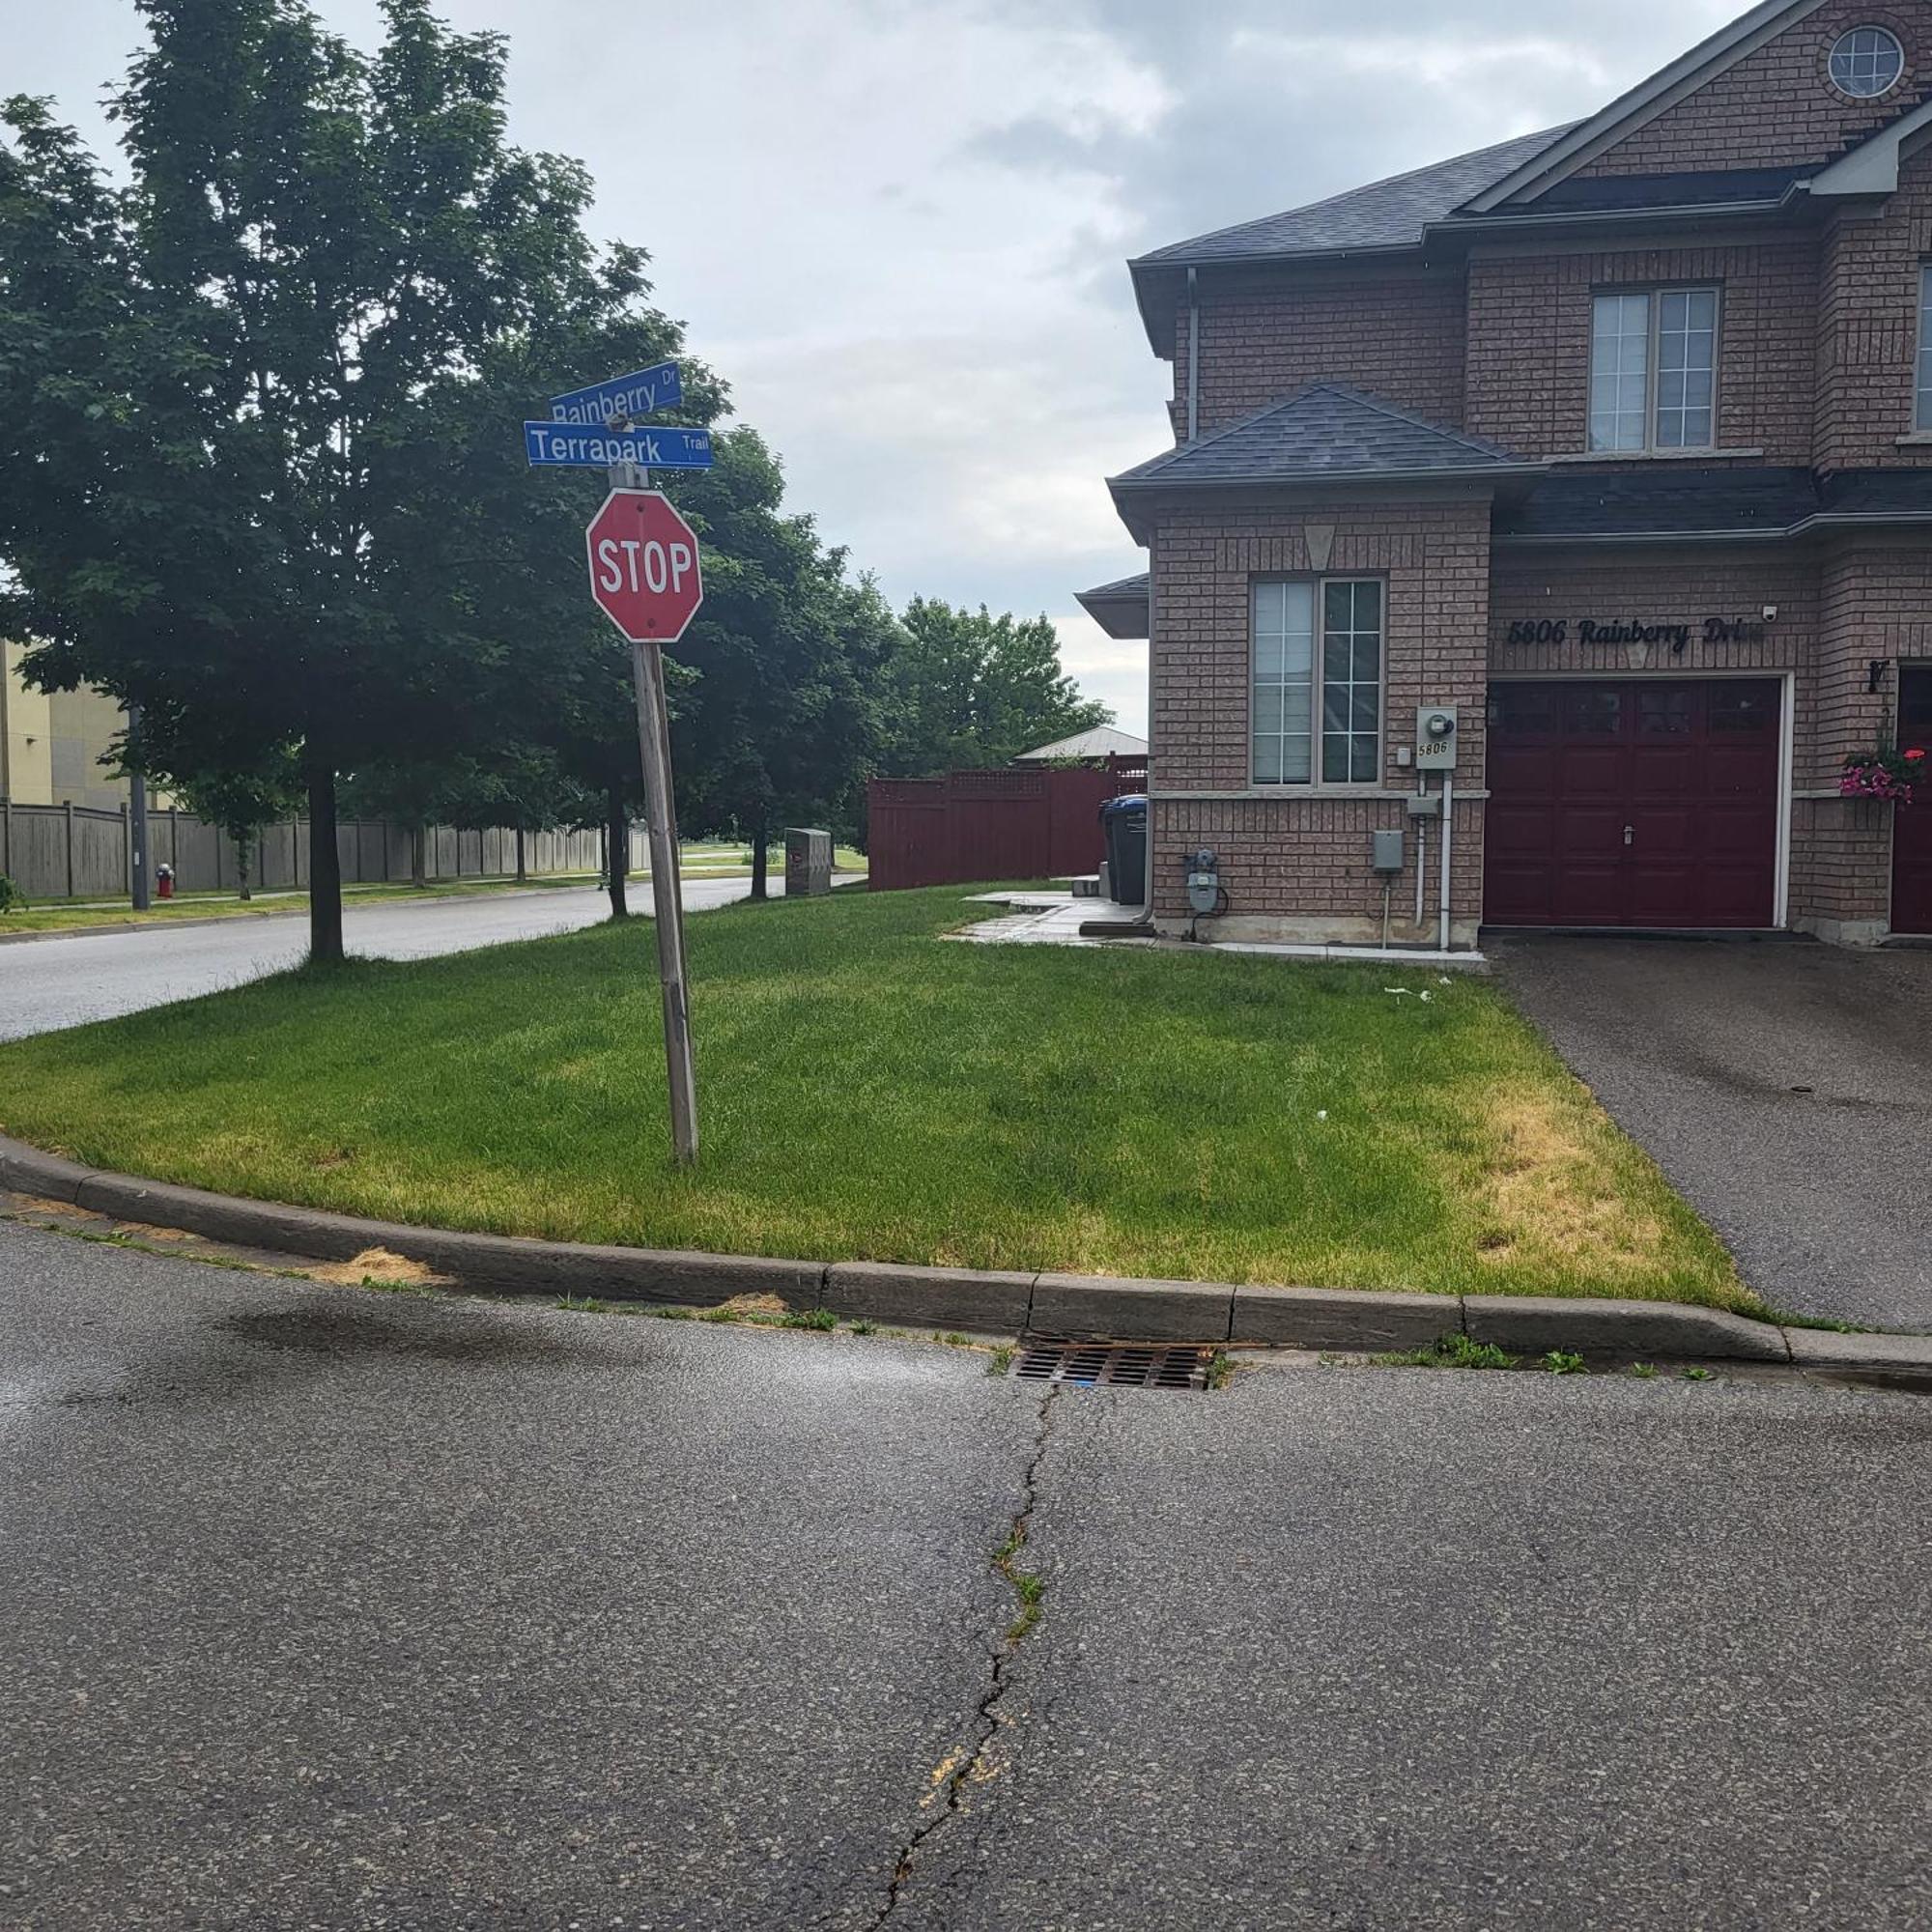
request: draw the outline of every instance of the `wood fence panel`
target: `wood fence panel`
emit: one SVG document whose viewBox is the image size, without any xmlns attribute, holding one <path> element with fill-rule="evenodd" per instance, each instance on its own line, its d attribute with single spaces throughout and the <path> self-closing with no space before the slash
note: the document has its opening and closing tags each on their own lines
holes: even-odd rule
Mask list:
<svg viewBox="0 0 1932 1932">
<path fill-rule="evenodd" d="M 1145 767 L 1109 766 L 953 772 L 943 779 L 873 781 L 868 787 L 869 884 L 872 890 L 904 890 L 923 886 L 1064 878 L 1093 874 L 1105 855 L 1099 810 L 1108 800 L 1145 785 Z"/>
</svg>

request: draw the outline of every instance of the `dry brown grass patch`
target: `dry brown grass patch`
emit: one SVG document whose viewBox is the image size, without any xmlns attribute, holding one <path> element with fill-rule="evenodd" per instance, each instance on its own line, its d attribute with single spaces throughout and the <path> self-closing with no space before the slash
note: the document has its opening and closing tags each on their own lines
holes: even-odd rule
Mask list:
<svg viewBox="0 0 1932 1932">
<path fill-rule="evenodd" d="M 449 1285 L 450 1277 L 439 1275 L 421 1263 L 376 1245 L 360 1252 L 347 1262 L 310 1266 L 303 1271 L 315 1280 L 354 1287 L 371 1281 L 386 1286 L 437 1287 Z"/>
<path fill-rule="evenodd" d="M 1492 1263 L 1521 1260 L 1525 1254 L 1561 1256 L 1619 1272 L 1654 1271 L 1665 1247 L 1666 1232 L 1655 1214 L 1633 1207 L 1581 1103 L 1526 1084 L 1496 1089 L 1487 1097 L 1488 1124 L 1494 1144 L 1481 1178 L 1481 1197 L 1490 1228 L 1479 1243 L 1479 1254 Z"/>
</svg>

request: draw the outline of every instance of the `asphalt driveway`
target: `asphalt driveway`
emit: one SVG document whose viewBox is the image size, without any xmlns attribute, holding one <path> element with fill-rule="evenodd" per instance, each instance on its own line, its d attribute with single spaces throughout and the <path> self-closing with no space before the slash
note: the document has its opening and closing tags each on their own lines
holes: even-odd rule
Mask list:
<svg viewBox="0 0 1932 1932">
<path fill-rule="evenodd" d="M 1508 937 L 1489 943 L 1504 985 L 1624 1126 L 1729 1243 L 1747 1281 L 1780 1310 L 1899 1330 L 1932 1331 L 1932 952 L 1858 953 L 1815 944 Z"/>
</svg>

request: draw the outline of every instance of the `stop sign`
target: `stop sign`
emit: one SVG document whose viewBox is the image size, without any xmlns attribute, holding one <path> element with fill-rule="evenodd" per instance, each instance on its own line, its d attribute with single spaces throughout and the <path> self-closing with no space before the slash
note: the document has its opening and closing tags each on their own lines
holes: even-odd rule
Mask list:
<svg viewBox="0 0 1932 1932">
<path fill-rule="evenodd" d="M 585 531 L 593 598 L 623 635 L 632 641 L 676 642 L 703 601 L 696 536 L 669 501 L 658 491 L 613 489 Z"/>
</svg>

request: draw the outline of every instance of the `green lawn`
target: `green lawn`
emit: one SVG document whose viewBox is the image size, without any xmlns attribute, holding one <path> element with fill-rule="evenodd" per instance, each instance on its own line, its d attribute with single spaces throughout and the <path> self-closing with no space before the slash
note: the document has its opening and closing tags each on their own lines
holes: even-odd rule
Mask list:
<svg viewBox="0 0 1932 1932">
<path fill-rule="evenodd" d="M 17 1137 L 109 1168 L 390 1218 L 531 1235 L 732 1252 L 1349 1287 L 1678 1298 L 1755 1311 L 1724 1250 L 1489 983 L 1405 967 L 1315 965 L 1212 954 L 972 947 L 937 937 L 986 912 L 954 889 L 731 908 L 689 922 L 704 1150 L 696 1179 L 668 1164 L 654 940 L 645 921 L 437 960 L 288 976 L 170 1009 L 0 1047 L 0 1123 Z"/>
</svg>

